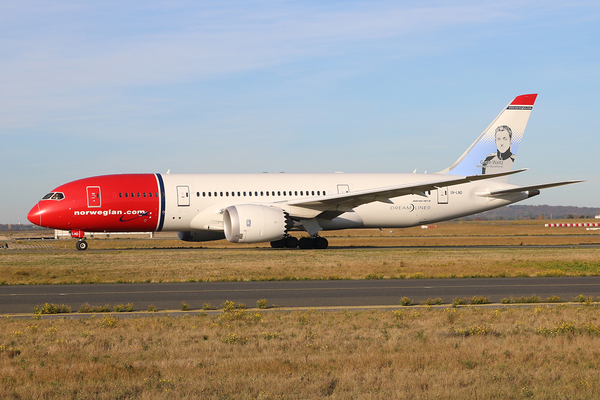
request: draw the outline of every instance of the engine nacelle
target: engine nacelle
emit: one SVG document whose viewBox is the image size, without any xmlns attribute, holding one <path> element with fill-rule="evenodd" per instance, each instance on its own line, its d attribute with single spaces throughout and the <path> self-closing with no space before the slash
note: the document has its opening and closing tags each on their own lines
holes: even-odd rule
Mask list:
<svg viewBox="0 0 600 400">
<path fill-rule="evenodd" d="M 290 222 L 287 218 L 285 212 L 279 208 L 255 204 L 242 204 L 225 208 L 223 215 L 223 220 L 225 236 L 228 241 L 236 243 L 254 243 L 274 241 L 281 239 L 286 235 Z"/>
<path fill-rule="evenodd" d="M 219 231 L 184 231 L 177 233 L 179 239 L 183 241 L 192 242 L 200 242 L 225 239 L 224 233 Z"/>
</svg>

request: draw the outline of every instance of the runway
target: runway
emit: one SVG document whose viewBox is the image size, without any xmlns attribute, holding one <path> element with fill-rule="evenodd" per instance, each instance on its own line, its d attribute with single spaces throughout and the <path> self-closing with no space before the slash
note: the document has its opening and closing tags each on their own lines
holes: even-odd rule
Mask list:
<svg viewBox="0 0 600 400">
<path fill-rule="evenodd" d="M 594 297 L 600 295 L 600 277 L 554 277 L 550 278 L 488 278 L 440 279 L 356 280 L 308 281 L 240 282 L 187 283 L 92 284 L 72 285 L 30 285 L 0 286 L 0 314 L 31 313 L 34 307 L 45 303 L 66 304 L 75 312 L 85 303 L 95 306 L 133 303 L 134 310 L 146 310 L 151 304 L 160 310 L 180 310 L 183 301 L 192 309 L 202 309 L 204 303 L 217 307 L 227 300 L 245 304 L 248 308 L 255 307 L 258 300 L 266 298 L 268 307 L 320 307 L 399 306 L 401 297 L 409 297 L 415 305 L 430 298 L 440 298 L 447 304 L 457 297 L 483 296 L 494 302 L 499 302 L 504 298 L 537 295 L 544 299 L 550 296 L 558 296 L 568 301 L 581 294 Z"/>
</svg>

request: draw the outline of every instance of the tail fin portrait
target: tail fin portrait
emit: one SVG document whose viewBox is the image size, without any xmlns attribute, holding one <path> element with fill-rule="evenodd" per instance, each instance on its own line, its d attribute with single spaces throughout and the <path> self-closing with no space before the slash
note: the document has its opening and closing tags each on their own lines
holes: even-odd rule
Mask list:
<svg viewBox="0 0 600 400">
<path fill-rule="evenodd" d="M 516 97 L 511 103 L 506 106 L 503 110 L 457 161 L 441 173 L 449 173 L 466 176 L 506 172 L 511 170 L 531 112 L 538 94 L 528 94 Z"/>
</svg>

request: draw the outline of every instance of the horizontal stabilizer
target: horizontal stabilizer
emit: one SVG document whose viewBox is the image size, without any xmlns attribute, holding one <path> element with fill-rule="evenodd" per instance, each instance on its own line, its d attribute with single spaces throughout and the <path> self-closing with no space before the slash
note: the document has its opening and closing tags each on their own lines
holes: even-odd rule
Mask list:
<svg viewBox="0 0 600 400">
<path fill-rule="evenodd" d="M 479 196 L 488 197 L 500 196 L 508 194 L 517 193 L 542 189 L 561 186 L 570 184 L 584 182 L 581 180 L 569 180 L 571 181 L 566 181 L 535 185 L 525 186 L 520 186 L 512 188 L 506 189 L 493 190 L 486 192 L 481 192 L 475 193 Z"/>
</svg>

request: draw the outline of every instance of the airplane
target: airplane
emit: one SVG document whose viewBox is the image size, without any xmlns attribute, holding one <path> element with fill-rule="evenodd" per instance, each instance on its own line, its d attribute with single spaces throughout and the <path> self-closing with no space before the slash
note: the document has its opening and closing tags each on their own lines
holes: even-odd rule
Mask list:
<svg viewBox="0 0 600 400">
<path fill-rule="evenodd" d="M 541 189 L 581 182 L 576 180 L 521 186 L 508 183 L 508 176 L 525 170 L 512 168 L 537 94 L 526 94 L 515 97 L 452 165 L 438 173 L 406 173 L 238 174 L 165 174 L 157 173 L 108 175 L 85 178 L 61 185 L 46 195 L 32 208 L 27 217 L 31 223 L 44 227 L 70 231 L 71 237 L 79 239 L 75 245 L 78 250 L 88 249 L 85 232 L 155 232 L 176 231 L 182 241 L 200 242 L 224 239 L 234 243 L 254 243 L 269 242 L 273 248 L 326 249 L 328 240 L 318 234 L 322 231 L 364 228 L 403 228 L 433 223 L 466 216 L 508 205 L 540 194 Z M 309 235 L 299 239 L 291 235 L 290 231 L 304 231 Z"/>
</svg>

